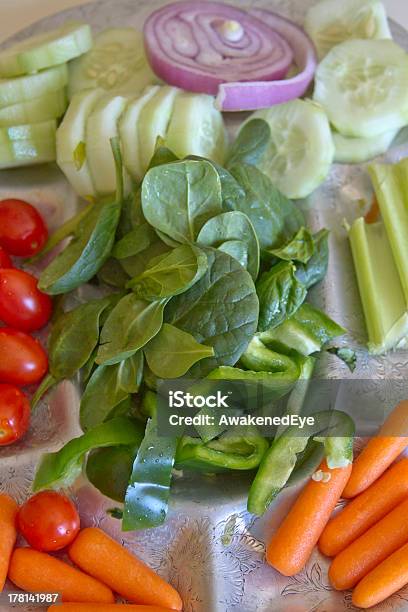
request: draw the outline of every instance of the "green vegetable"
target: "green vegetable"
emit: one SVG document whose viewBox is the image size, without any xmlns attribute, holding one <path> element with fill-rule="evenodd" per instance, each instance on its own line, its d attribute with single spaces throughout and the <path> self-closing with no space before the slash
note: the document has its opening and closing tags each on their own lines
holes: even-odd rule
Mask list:
<svg viewBox="0 0 408 612">
<path fill-rule="evenodd" d="M 86 465 L 86 475 L 89 481 L 104 495 L 120 503 L 124 502 L 126 490 L 128 485 L 132 470 L 133 461 L 137 451 L 137 446 L 115 446 L 104 448 L 100 448 L 92 451 L 88 457 Z"/>
<path fill-rule="evenodd" d="M 115 364 L 133 355 L 147 344 L 161 329 L 163 322 L 163 313 L 167 300 L 149 302 L 139 299 L 135 294 L 128 294 L 120 300 L 107 319 L 101 331 L 100 345 L 96 361 L 99 364 L 110 365 Z"/>
<path fill-rule="evenodd" d="M 4 169 L 16 167 L 50 162 L 55 161 L 56 153 L 55 148 L 56 120 L 50 120 L 40 123 L 0 128 L 0 169 Z"/>
<path fill-rule="evenodd" d="M 171 297 L 185 292 L 203 277 L 207 269 L 207 258 L 205 253 L 195 246 L 185 245 L 181 245 L 169 252 L 159 256 L 149 261 L 143 273 L 130 281 L 128 286 L 139 298 L 149 300 L 161 299 Z"/>
<path fill-rule="evenodd" d="M 216 216 L 208 220 L 199 233 L 197 238 L 197 242 L 205 246 L 212 246 L 230 254 L 233 257 L 238 260 L 241 265 L 247 269 L 255 281 L 259 273 L 260 257 L 259 243 L 254 229 L 252 223 L 246 215 L 238 211 L 231 211 Z"/>
<path fill-rule="evenodd" d="M 310 260 L 314 253 L 314 241 L 310 232 L 305 227 L 301 227 L 295 235 L 281 247 L 269 250 L 269 251 L 273 256 L 283 260 L 289 261 L 294 260 L 305 264 Z"/>
<path fill-rule="evenodd" d="M 329 231 L 325 229 L 322 229 L 313 236 L 314 248 L 314 253 L 313 254 L 306 264 L 296 263 L 296 278 L 308 289 L 323 279 L 326 275 L 328 267 L 329 255 L 329 249 L 328 245 Z"/>
<path fill-rule="evenodd" d="M 187 160 L 182 162 L 173 163 L 153 168 L 147 172 L 142 185 L 142 205 L 145 218 L 151 225 L 179 242 L 193 242 L 205 222 L 213 216 L 222 212 L 221 182 L 218 175 L 211 162 L 203 161 Z"/>
<path fill-rule="evenodd" d="M 348 367 L 351 372 L 354 372 L 357 364 L 357 359 L 356 352 L 351 349 L 345 347 L 341 348 L 337 347 L 332 347 L 327 349 L 327 352 L 335 355 L 345 363 Z"/>
<path fill-rule="evenodd" d="M 100 282 L 113 287 L 123 289 L 125 288 L 128 281 L 129 281 L 129 277 L 126 273 L 123 268 L 118 261 L 111 257 L 106 261 L 97 273 L 97 277 Z"/>
<path fill-rule="evenodd" d="M 260 340 L 267 346 L 272 345 L 277 342 L 283 344 L 305 356 L 321 351 L 325 344 L 337 337 L 345 334 L 346 330 L 331 319 L 323 312 L 310 304 L 304 303 L 291 318 L 285 320 L 282 324 L 275 328 L 269 329 L 259 335 Z"/>
<path fill-rule="evenodd" d="M 391 129 L 379 135 L 365 138 L 363 137 L 347 137 L 335 131 L 332 132 L 333 140 L 335 147 L 335 154 L 334 161 L 340 163 L 363 163 L 386 152 L 396 137 L 400 129 Z"/>
<path fill-rule="evenodd" d="M 22 76 L 17 78 L 3 79 L 0 80 L 0 107 L 6 107 L 18 103 L 31 100 L 59 90 L 65 87 L 68 81 L 68 73 L 66 64 L 62 64 L 51 68 L 32 74 Z"/>
<path fill-rule="evenodd" d="M 329 410 L 313 414 L 314 420 L 314 425 L 305 425 L 303 430 L 296 426 L 288 427 L 280 437 L 275 439 L 265 455 L 250 489 L 248 500 L 248 511 L 257 515 L 263 515 L 273 500 L 286 484 L 295 467 L 298 454 L 304 451 L 310 437 L 322 434 L 325 441 L 337 434 L 347 436 L 347 440 L 343 447 L 343 454 L 339 450 L 340 446 L 335 442 L 327 442 L 326 454 L 329 449 L 328 463 L 335 458 L 335 462 L 342 461 L 343 465 L 352 461 L 349 450 L 354 431 L 354 423 L 348 415 L 342 412 Z M 320 437 L 317 441 L 324 439 Z"/>
<path fill-rule="evenodd" d="M 176 460 L 176 469 L 190 469 L 212 473 L 222 472 L 228 470 L 252 470 L 257 468 L 269 446 L 267 440 L 261 436 L 255 427 L 238 427 L 230 429 L 215 439 L 205 443 L 199 438 L 183 437 L 177 449 Z"/>
<path fill-rule="evenodd" d="M 101 365 L 97 367 L 88 382 L 81 399 L 80 412 L 80 420 L 81 426 L 84 430 L 88 430 L 107 419 L 114 408 L 129 398 L 130 394 L 136 393 L 139 389 L 141 383 L 143 372 L 143 356 L 140 352 L 114 365 Z"/>
<path fill-rule="evenodd" d="M 262 158 L 268 147 L 271 137 L 271 130 L 268 124 L 264 119 L 256 118 L 244 124 L 231 148 L 228 158 L 228 165 L 230 166 L 237 162 L 241 162 L 252 165 L 256 165 Z"/>
<path fill-rule="evenodd" d="M 39 123 L 59 118 L 64 114 L 68 103 L 65 88 L 57 91 L 51 92 L 39 98 L 35 98 L 27 101 L 0 108 L 0 127 L 14 126 Z"/>
<path fill-rule="evenodd" d="M 114 200 L 109 200 L 105 203 L 91 208 L 88 213 L 80 222 L 76 230 L 76 236 L 71 242 L 47 267 L 41 274 L 38 285 L 41 290 L 52 295 L 69 292 L 92 278 L 98 271 L 108 258 L 112 249 L 119 220 L 123 196 L 123 188 L 122 169 L 118 142 L 112 141 L 112 149 L 115 159 L 117 178 L 117 193 Z"/>
<path fill-rule="evenodd" d="M 285 487 L 289 487 L 297 485 L 306 478 L 310 478 L 314 474 L 324 458 L 325 452 L 324 445 L 312 438 L 310 438 L 303 452 L 298 453 L 295 466 L 289 478 L 286 483 Z"/>
<path fill-rule="evenodd" d="M 219 365 L 234 365 L 246 349 L 256 330 L 258 318 L 258 300 L 251 276 L 232 257 L 215 249 L 203 247 L 203 251 L 207 254 L 208 268 L 204 276 L 186 292 L 173 298 L 166 307 L 165 321 L 194 336 L 198 343 L 214 347 L 214 357 L 203 360 L 194 366 L 191 372 L 193 376 L 204 376 Z"/>
<path fill-rule="evenodd" d="M 88 451 L 97 448 L 121 445 L 128 446 L 140 446 L 144 430 L 140 424 L 131 419 L 121 417 L 99 425 L 81 436 L 70 441 L 58 452 L 45 454 L 42 458 L 36 472 L 33 487 L 34 491 L 50 488 L 62 488 L 70 486 L 80 474 L 84 457 Z"/>
<path fill-rule="evenodd" d="M 150 369 L 157 377 L 166 379 L 177 378 L 184 375 L 193 365 L 202 359 L 215 356 L 213 347 L 206 346 L 197 342 L 191 334 L 182 331 L 171 325 L 165 323 L 157 335 L 145 346 L 144 351 L 145 356 Z"/>
<path fill-rule="evenodd" d="M 296 312 L 305 300 L 307 294 L 307 290 L 303 284 L 298 281 L 295 274 L 295 266 L 290 262 L 286 262 L 282 261 L 263 274 L 257 283 L 257 292 L 259 299 L 260 307 L 258 328 L 260 332 L 277 327 Z"/>
<path fill-rule="evenodd" d="M 120 260 L 136 255 L 148 248 L 155 239 L 155 234 L 151 226 L 146 223 L 142 223 L 142 224 L 131 230 L 127 233 L 118 241 L 116 243 L 112 251 L 112 256 Z"/>
<path fill-rule="evenodd" d="M 147 424 L 144 438 L 134 461 L 132 473 L 126 493 L 122 525 L 123 531 L 151 528 L 162 524 L 166 519 L 172 474 L 178 441 L 176 438 L 167 438 L 158 435 L 156 419 L 152 418 Z"/>
</svg>

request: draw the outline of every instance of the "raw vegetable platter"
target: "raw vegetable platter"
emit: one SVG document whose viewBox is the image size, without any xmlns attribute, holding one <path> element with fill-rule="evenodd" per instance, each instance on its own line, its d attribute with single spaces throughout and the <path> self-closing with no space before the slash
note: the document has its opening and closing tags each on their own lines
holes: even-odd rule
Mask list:
<svg viewBox="0 0 408 612">
<path fill-rule="evenodd" d="M 184 610 L 194 612 L 246 612 L 265 611 L 292 612 L 310 610 L 325 612 L 353 609 L 349 593 L 332 591 L 327 578 L 328 561 L 316 550 L 302 573 L 292 578 L 286 578 L 264 563 L 265 541 L 285 515 L 296 492 L 293 488 L 283 493 L 264 517 L 257 519 L 245 510 L 250 478 L 238 473 L 226 475 L 176 477 L 173 485 L 170 510 L 165 524 L 152 530 L 121 532 L 119 521 L 106 512 L 116 505 L 83 480 L 76 483 L 72 493 L 78 505 L 83 526 L 99 526 L 127 546 L 173 584 L 183 597 Z M 301 202 L 310 227 L 317 232 L 322 226 L 331 230 L 329 267 L 326 279 L 310 292 L 309 299 L 350 332 L 338 342 L 356 350 L 358 359 L 353 379 L 367 381 L 367 386 L 359 385 L 360 393 L 388 405 L 396 403 L 392 379 L 401 383 L 408 377 L 408 354 L 402 351 L 379 357 L 370 356 L 363 347 L 366 343 L 365 328 L 347 235 L 343 225 L 344 217 L 349 223 L 371 208 L 372 190 L 368 176 L 360 166 L 334 164 L 326 181 L 306 200 Z M 42 453 L 54 451 L 81 432 L 78 421 L 80 390 L 74 383 L 65 381 L 52 393 L 50 402 L 42 402 L 35 413 L 29 436 L 16 445 L 0 449 L 0 490 L 11 494 L 19 503 L 28 497 L 36 466 Z M 51 231 L 57 228 L 75 212 L 78 198 L 55 165 L 1 172 L 0 199 L 14 197 L 33 202 L 43 214 Z M 69 20 L 88 22 L 95 31 L 114 26 L 132 26 L 138 29 L 152 11 L 166 2 L 152 0 L 119 0 L 85 5 L 46 19 L 19 34 L 15 40 L 56 27 Z M 308 0 L 279 0 L 252 2 L 240 0 L 234 3 L 241 7 L 266 7 L 302 24 L 307 8 L 316 3 Z M 323 378 L 343 379 L 351 375 L 335 357 L 325 352 L 319 360 L 318 373 Z M 384 160 L 396 161 L 408 154 L 408 134 L 403 130 Z M 408 588 L 375 608 L 379 610 L 408 610 Z M 394 23 L 391 29 L 396 42 L 408 49 L 408 34 Z M 233 135 L 245 116 L 227 116 L 227 126 Z"/>
</svg>

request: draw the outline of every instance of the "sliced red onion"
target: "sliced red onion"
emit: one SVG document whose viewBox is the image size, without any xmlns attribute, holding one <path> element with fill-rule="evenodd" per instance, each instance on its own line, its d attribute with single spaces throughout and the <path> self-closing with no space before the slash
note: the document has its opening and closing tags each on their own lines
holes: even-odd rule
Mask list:
<svg viewBox="0 0 408 612">
<path fill-rule="evenodd" d="M 274 31 L 254 14 L 250 14 L 229 5 L 216 2 L 192 0 L 172 3 L 154 12 L 147 20 L 144 27 L 146 54 L 155 73 L 168 83 L 190 91 L 217 95 L 220 84 L 238 81 L 270 81 L 284 78 L 292 62 L 293 54 L 291 47 L 279 31 Z"/>
<path fill-rule="evenodd" d="M 311 40 L 303 30 L 292 22 L 270 11 L 259 9 L 251 9 L 250 14 L 259 19 L 287 41 L 293 50 L 294 54 L 294 61 L 300 71 L 297 75 L 289 79 L 277 80 L 254 79 L 250 82 L 230 82 L 221 84 L 216 101 L 216 106 L 223 111 L 241 111 L 265 108 L 301 97 L 306 91 L 314 76 L 317 62 L 315 49 Z"/>
</svg>

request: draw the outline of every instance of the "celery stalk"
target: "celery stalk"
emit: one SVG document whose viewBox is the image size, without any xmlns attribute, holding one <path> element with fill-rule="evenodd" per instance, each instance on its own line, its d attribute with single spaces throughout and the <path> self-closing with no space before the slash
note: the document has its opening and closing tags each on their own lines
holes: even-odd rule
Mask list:
<svg viewBox="0 0 408 612">
<path fill-rule="evenodd" d="M 391 234 L 392 238 L 388 239 L 385 223 L 366 224 L 363 218 L 359 218 L 352 225 L 349 235 L 358 284 L 366 322 L 369 340 L 368 345 L 369 351 L 374 354 L 381 354 L 394 347 L 408 335 L 408 320 L 407 299 L 401 279 L 395 256 L 395 251 L 392 247 L 395 234 Z M 387 202 L 382 204 L 382 208 L 388 212 L 388 227 L 395 222 L 391 218 L 391 204 L 387 193 Z M 408 282 L 408 260 L 407 258 L 406 278 Z M 395 206 L 396 215 L 402 212 Z M 405 226 L 408 231 L 408 218 Z M 402 225 L 402 214 L 399 221 Z"/>
<path fill-rule="evenodd" d="M 408 181 L 408 157 L 397 164 L 380 164 L 376 163 L 369 166 L 368 170 L 372 180 L 377 199 L 399 276 L 406 303 L 408 303 Z"/>
</svg>

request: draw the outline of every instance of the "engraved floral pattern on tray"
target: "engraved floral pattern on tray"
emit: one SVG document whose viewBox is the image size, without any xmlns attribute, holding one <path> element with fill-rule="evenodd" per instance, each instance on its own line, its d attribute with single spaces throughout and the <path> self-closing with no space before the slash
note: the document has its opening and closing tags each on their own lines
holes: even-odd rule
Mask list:
<svg viewBox="0 0 408 612">
<path fill-rule="evenodd" d="M 80 511 L 83 525 L 98 525 L 136 553 L 179 589 L 187 612 L 337 612 L 353 609 L 350 593 L 335 592 L 330 589 L 327 577 L 328 560 L 315 551 L 303 572 L 292 578 L 285 578 L 264 563 L 264 543 L 288 511 L 296 490 L 292 489 L 280 496 L 266 517 L 254 518 L 246 512 L 245 504 L 249 481 L 241 475 L 176 479 L 168 521 L 162 527 L 142 532 L 120 533 L 120 523 L 105 512 L 117 504 L 104 497 L 83 479 L 73 489 Z M 368 208 L 372 196 L 368 178 L 363 166 L 334 165 L 327 181 L 304 204 L 310 223 L 317 228 L 324 226 L 331 228 L 331 256 L 328 277 L 312 294 L 313 301 L 351 331 L 344 344 L 355 346 L 358 352 L 358 367 L 354 376 L 367 382 L 378 381 L 380 401 L 388 402 L 396 382 L 408 378 L 408 352 L 398 352 L 386 357 L 370 358 L 364 349 L 365 329 L 346 235 L 342 225 L 343 218 L 351 220 Z M 77 417 L 78 405 L 78 390 L 72 382 L 62 384 L 41 406 L 34 420 L 30 434 L 21 444 L 0 450 L 0 491 L 8 492 L 21 502 L 28 496 L 37 461 L 43 451 L 57 449 L 68 440 L 80 434 Z M 0 195 L 25 198 L 41 206 L 51 227 L 56 227 L 72 214 L 76 204 L 74 195 L 58 170 L 52 165 L 38 168 L 2 172 Z M 68 19 L 84 20 L 92 24 L 95 30 L 122 25 L 138 27 L 150 12 L 165 1 L 156 0 L 104 0 L 97 3 L 87 4 L 50 17 L 19 33 L 13 40 L 57 26 Z M 301 23 L 307 9 L 316 0 L 234 0 L 237 7 L 266 6 Z M 346 368 L 331 355 L 320 360 L 318 372 L 322 377 L 336 379 L 350 377 Z M 379 612 L 408 610 L 408 587 L 374 609 Z M 403 132 L 386 159 L 395 160 L 408 154 L 407 134 Z M 408 34 L 393 23 L 394 36 L 399 43 L 408 48 Z M 0 605 L 0 612 L 7 612 L 15 607 Z M 233 132 L 238 120 L 228 119 Z M 25 606 L 27 612 L 35 608 Z"/>
</svg>

